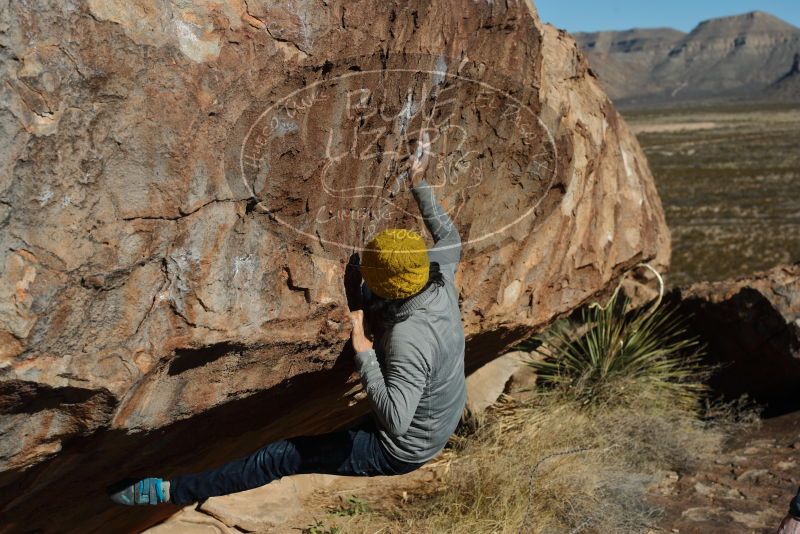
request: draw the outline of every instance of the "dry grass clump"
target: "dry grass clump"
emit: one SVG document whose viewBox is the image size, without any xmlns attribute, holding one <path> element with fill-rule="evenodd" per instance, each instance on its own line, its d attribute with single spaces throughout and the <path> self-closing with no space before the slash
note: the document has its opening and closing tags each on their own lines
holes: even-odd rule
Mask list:
<svg viewBox="0 0 800 534">
<path fill-rule="evenodd" d="M 469 437 L 463 438 L 446 454 L 447 470 L 443 485 L 432 495 L 382 512 L 348 518 L 339 524 L 343 532 L 422 533 L 553 533 L 558 532 L 637 533 L 645 531 L 658 520 L 659 511 L 648 504 L 645 498 L 648 486 L 658 482 L 663 471 L 685 471 L 697 460 L 718 449 L 724 435 L 679 407 L 635 410 L 630 406 L 607 407 L 600 411 L 589 410 L 579 402 L 548 396 L 531 403 L 521 404 L 508 399 L 496 406 L 484 425 Z"/>
</svg>

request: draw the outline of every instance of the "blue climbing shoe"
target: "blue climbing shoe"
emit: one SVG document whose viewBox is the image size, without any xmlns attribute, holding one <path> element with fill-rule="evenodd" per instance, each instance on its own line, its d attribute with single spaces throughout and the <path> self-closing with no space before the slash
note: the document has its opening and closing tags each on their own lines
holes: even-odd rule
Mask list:
<svg viewBox="0 0 800 534">
<path fill-rule="evenodd" d="M 136 481 L 126 481 L 121 483 L 118 487 L 109 489 L 109 496 L 113 502 L 125 505 L 155 505 L 167 502 L 163 491 L 161 478 L 146 478 Z"/>
</svg>

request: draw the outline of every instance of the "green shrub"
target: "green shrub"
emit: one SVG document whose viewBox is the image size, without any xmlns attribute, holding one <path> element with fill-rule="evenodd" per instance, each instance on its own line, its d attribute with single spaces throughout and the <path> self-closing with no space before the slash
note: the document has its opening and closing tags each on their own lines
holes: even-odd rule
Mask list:
<svg viewBox="0 0 800 534">
<path fill-rule="evenodd" d="M 594 304 L 583 309 L 577 324 L 566 321 L 558 322 L 527 345 L 542 358 L 530 362 L 538 374 L 538 382 L 543 389 L 575 399 L 586 405 L 613 403 L 628 403 L 634 398 L 641 400 L 642 391 L 654 396 L 653 402 L 678 403 L 687 407 L 696 406 L 700 394 L 704 388 L 699 380 L 703 375 L 699 362 L 703 348 L 697 339 L 687 335 L 685 324 L 676 308 L 662 307 L 659 299 L 648 307 L 631 311 L 629 298 L 620 292 L 616 292 L 605 306 Z"/>
</svg>

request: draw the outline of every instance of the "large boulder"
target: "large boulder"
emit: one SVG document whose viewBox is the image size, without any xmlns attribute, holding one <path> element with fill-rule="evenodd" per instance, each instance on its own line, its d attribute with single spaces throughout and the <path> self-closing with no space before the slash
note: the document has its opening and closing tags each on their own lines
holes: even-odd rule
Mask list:
<svg viewBox="0 0 800 534">
<path fill-rule="evenodd" d="M 392 225 L 422 226 L 402 176 L 406 154 L 423 127 L 433 135 L 435 155 L 429 179 L 459 227 L 466 248 L 458 273 L 469 369 L 477 368 L 506 348 L 596 295 L 639 261 L 668 262 L 669 237 L 653 180 L 640 147 L 597 83 L 570 36 L 540 23 L 529 2 L 334 0 L 319 2 L 119 0 L 30 0 L 0 7 L 0 132 L 0 513 L 3 531 L 126 531 L 150 525 L 176 510 L 113 507 L 102 490 L 121 476 L 174 473 L 205 468 L 249 451 L 268 440 L 335 429 L 366 413 L 347 343 L 349 333 L 343 277 L 347 259 L 376 229 Z"/>
</svg>

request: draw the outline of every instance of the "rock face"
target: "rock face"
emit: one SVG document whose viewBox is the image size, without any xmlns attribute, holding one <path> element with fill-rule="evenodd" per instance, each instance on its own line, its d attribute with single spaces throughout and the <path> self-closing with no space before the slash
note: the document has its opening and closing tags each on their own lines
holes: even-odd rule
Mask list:
<svg viewBox="0 0 800 534">
<path fill-rule="evenodd" d="M 674 292 L 671 297 L 680 299 L 681 310 L 690 317 L 690 327 L 707 345 L 709 363 L 721 366 L 709 382 L 712 388 L 730 398 L 735 398 L 745 394 L 758 402 L 768 406 L 769 412 L 776 413 L 798 407 L 797 390 L 800 383 L 800 263 L 789 266 L 780 266 L 770 271 L 736 279 L 710 283 L 702 282 Z"/>
<path fill-rule="evenodd" d="M 482 366 L 467 377 L 466 384 L 467 391 L 466 408 L 473 416 L 480 417 L 486 409 L 497 401 L 507 388 L 512 376 L 522 368 L 531 360 L 530 354 L 522 351 L 512 351 L 497 358 Z"/>
<path fill-rule="evenodd" d="M 592 69 L 596 71 L 610 95 L 618 105 L 634 106 L 691 100 L 708 100 L 736 97 L 763 99 L 771 95 L 763 90 L 784 74 L 794 55 L 800 51 L 800 29 L 767 13 L 757 11 L 741 15 L 713 19 L 702 22 L 688 34 L 666 29 L 638 29 L 621 32 L 600 32 L 576 34 L 576 39 L 587 54 Z"/>
<path fill-rule="evenodd" d="M 3 531 L 114 532 L 144 528 L 176 510 L 134 510 L 110 505 L 103 488 L 120 477 L 203 469 L 250 451 L 269 440 L 338 428 L 366 412 L 352 365 L 343 276 L 346 259 L 377 229 L 392 225 L 422 226 L 402 179 L 404 152 L 423 128 L 433 133 L 435 165 L 429 177 L 460 229 L 465 246 L 458 274 L 469 370 L 603 290 L 623 272 L 640 261 L 668 262 L 669 238 L 653 181 L 639 146 L 596 82 L 571 37 L 541 25 L 529 2 L 417 1 L 304 2 L 228 1 L 177 3 L 160 0 L 15 1 L 0 10 L 0 56 L 4 83 L 0 89 L 0 425 L 0 513 Z"/>
</svg>

